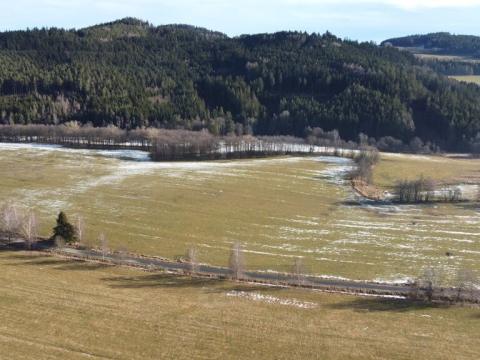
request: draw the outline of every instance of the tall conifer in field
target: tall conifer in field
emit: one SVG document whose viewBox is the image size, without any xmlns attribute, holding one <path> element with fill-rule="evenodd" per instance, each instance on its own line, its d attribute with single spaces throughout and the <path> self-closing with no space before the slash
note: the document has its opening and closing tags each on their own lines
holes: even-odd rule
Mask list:
<svg viewBox="0 0 480 360">
<path fill-rule="evenodd" d="M 58 216 L 56 225 L 53 230 L 54 234 L 52 238 L 60 237 L 64 239 L 66 243 L 71 243 L 76 241 L 76 235 L 75 228 L 68 220 L 66 215 L 62 210 Z"/>
</svg>

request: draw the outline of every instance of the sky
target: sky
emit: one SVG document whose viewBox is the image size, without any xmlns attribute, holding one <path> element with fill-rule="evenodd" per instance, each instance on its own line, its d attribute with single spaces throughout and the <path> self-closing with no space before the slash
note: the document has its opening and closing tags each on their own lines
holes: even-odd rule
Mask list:
<svg viewBox="0 0 480 360">
<path fill-rule="evenodd" d="M 0 0 L 0 30 L 14 30 L 39 27 L 81 28 L 126 17 L 136 17 L 150 22 L 155 25 L 178 23 L 194 25 L 222 32 L 232 36 L 246 34 L 293 30 L 322 33 L 328 30 L 338 36 L 354 40 L 379 42 L 388 38 L 413 34 L 443 31 L 459 34 L 480 35 L 480 0 L 293 0 Z"/>
</svg>

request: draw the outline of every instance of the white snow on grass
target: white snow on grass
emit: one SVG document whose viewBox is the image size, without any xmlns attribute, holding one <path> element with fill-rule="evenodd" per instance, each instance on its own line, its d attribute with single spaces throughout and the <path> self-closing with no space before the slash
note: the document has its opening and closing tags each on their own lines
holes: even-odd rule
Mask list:
<svg viewBox="0 0 480 360">
<path fill-rule="evenodd" d="M 67 154 L 91 156 L 100 156 L 125 160 L 144 161 L 150 161 L 150 156 L 148 152 L 137 150 L 124 149 L 114 150 L 81 149 L 67 148 L 60 145 L 34 144 L 26 143 L 0 143 L 0 151 L 15 151 L 24 150 L 37 153 L 48 152 L 62 152 Z"/>
<path fill-rule="evenodd" d="M 284 299 L 269 295 L 266 295 L 254 292 L 239 291 L 233 290 L 226 293 L 226 296 L 231 297 L 237 297 L 253 301 L 261 302 L 269 304 L 276 304 L 285 306 L 289 306 L 304 309 L 310 309 L 315 308 L 319 305 L 317 303 L 311 302 L 302 301 L 297 299 Z"/>
<path fill-rule="evenodd" d="M 401 285 L 410 284 L 414 282 L 414 279 L 411 277 L 402 275 L 398 275 L 396 276 L 391 276 L 383 278 L 376 278 L 372 281 L 374 282 L 382 284 Z"/>
<path fill-rule="evenodd" d="M 381 155 L 382 157 L 391 158 L 402 158 L 410 160 L 425 161 L 425 160 L 433 162 L 446 162 L 448 159 L 444 157 L 438 156 L 416 155 L 416 154 L 394 153 L 382 152 Z"/>
</svg>

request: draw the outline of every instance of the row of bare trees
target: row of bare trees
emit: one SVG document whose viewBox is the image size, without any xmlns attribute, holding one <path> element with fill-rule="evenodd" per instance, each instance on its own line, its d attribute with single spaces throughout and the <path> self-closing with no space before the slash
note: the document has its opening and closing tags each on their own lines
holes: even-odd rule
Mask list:
<svg viewBox="0 0 480 360">
<path fill-rule="evenodd" d="M 401 203 L 413 203 L 428 202 L 432 201 L 434 197 L 435 185 L 433 179 L 424 178 L 423 176 L 419 178 L 414 180 L 405 180 L 398 182 L 395 186 L 395 193 L 397 197 L 397 201 Z"/>
<path fill-rule="evenodd" d="M 462 193 L 460 188 L 445 186 L 438 188 L 436 188 L 435 182 L 431 179 L 422 176 L 417 179 L 411 180 L 405 180 L 397 182 L 394 188 L 394 194 L 395 192 L 397 202 L 406 204 L 409 203 L 426 203 L 435 201 L 440 202 L 458 202 L 462 200 Z"/>
<path fill-rule="evenodd" d="M 475 273 L 467 269 L 460 269 L 457 273 L 454 287 L 441 287 L 445 280 L 443 272 L 429 266 L 411 286 L 410 299 L 426 301 L 475 302 L 480 302 L 480 289 L 477 288 L 479 279 Z M 8 241 L 9 243 L 19 237 L 25 241 L 27 249 L 32 249 L 38 238 L 38 224 L 37 217 L 32 210 L 21 210 L 12 203 L 7 203 L 0 208 L 0 240 Z M 241 244 L 237 242 L 232 245 L 229 260 L 229 267 L 231 279 L 241 280 L 246 278 L 245 271 L 246 271 L 244 251 Z M 307 278 L 307 270 L 302 258 L 296 258 L 292 265 L 290 273 L 290 282 L 299 285 L 305 285 Z M 189 273 L 194 274 L 199 272 L 200 268 L 198 251 L 196 247 L 192 247 L 187 250 L 186 258 Z M 78 215 L 75 227 L 75 239 L 81 246 L 88 247 L 85 232 L 85 223 L 82 217 Z M 97 242 L 104 259 L 110 252 L 107 238 L 103 232 L 98 237 Z M 64 247 L 66 243 L 65 239 L 57 235 L 54 240 L 57 247 Z M 122 249 L 115 253 L 120 257 L 128 252 Z"/>
<path fill-rule="evenodd" d="M 26 243 L 27 248 L 31 248 L 38 239 L 38 222 L 36 214 L 33 210 L 23 210 L 19 208 L 12 203 L 5 203 L 0 209 L 0 235 L 2 235 L 3 240 L 9 243 L 16 237 L 21 237 Z"/>
<path fill-rule="evenodd" d="M 351 175 L 352 178 L 363 181 L 368 184 L 371 184 L 373 179 L 373 168 L 380 159 L 380 155 L 377 149 L 370 147 L 363 147 L 353 159 L 356 165 L 356 166 Z"/>
<path fill-rule="evenodd" d="M 321 152 L 318 143 L 290 136 L 268 136 L 256 137 L 248 135 L 244 136 L 214 136 L 206 130 L 199 131 L 159 129 L 153 128 L 128 130 L 120 129 L 114 126 L 99 128 L 87 125 L 81 126 L 76 121 L 60 125 L 0 125 L 0 142 L 22 142 L 56 144 L 74 147 L 97 148 L 129 148 L 149 151 L 153 160 L 158 161 L 246 158 L 314 152 Z M 323 143 L 324 147 L 333 143 L 335 150 L 339 144 L 347 145 L 336 141 Z M 348 149 L 354 147 L 352 143 L 348 145 Z M 339 151 L 335 151 L 335 155 L 341 155 Z M 326 147 L 324 151 L 330 153 Z"/>
<path fill-rule="evenodd" d="M 459 269 L 453 284 L 455 288 L 443 287 L 445 280 L 445 275 L 441 270 L 434 268 L 428 266 L 423 272 L 415 281 L 412 285 L 410 294 L 410 298 L 414 300 L 419 300 L 431 302 L 437 300 L 455 302 L 467 302 L 476 303 L 480 302 L 480 290 L 478 287 L 479 277 L 472 271 L 468 269 Z"/>
<path fill-rule="evenodd" d="M 26 209 L 18 206 L 12 202 L 8 202 L 0 206 L 0 240 L 9 243 L 18 239 L 24 241 L 27 249 L 31 249 L 39 239 L 39 223 L 37 214 L 31 209 Z M 75 225 L 71 225 L 73 231 L 75 235 L 75 239 L 79 244 L 83 244 L 85 240 L 85 223 L 82 216 L 78 216 Z M 54 241 L 59 247 L 66 243 L 67 239 L 54 235 Z"/>
<path fill-rule="evenodd" d="M 228 265 L 231 278 L 237 280 L 245 279 L 245 273 L 246 269 L 244 251 L 241 244 L 236 241 L 232 246 L 230 252 Z M 301 285 L 305 283 L 307 271 L 306 267 L 302 258 L 295 258 L 290 271 L 291 280 L 297 285 Z M 199 270 L 199 262 L 198 251 L 196 247 L 190 247 L 187 251 L 185 259 L 188 265 L 188 272 L 191 274 L 196 274 Z"/>
</svg>

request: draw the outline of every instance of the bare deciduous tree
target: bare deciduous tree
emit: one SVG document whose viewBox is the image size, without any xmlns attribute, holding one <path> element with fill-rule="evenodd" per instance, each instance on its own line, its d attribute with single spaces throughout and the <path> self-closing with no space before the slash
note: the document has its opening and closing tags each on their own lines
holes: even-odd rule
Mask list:
<svg viewBox="0 0 480 360">
<path fill-rule="evenodd" d="M 369 184 L 372 182 L 372 170 L 374 165 L 380 160 L 380 156 L 378 150 L 374 148 L 370 148 L 366 147 L 361 150 L 354 158 L 354 162 L 356 163 L 356 168 L 351 175 L 353 179 L 359 179 Z"/>
<path fill-rule="evenodd" d="M 198 252 L 196 247 L 190 247 L 187 251 L 186 257 L 189 265 L 188 269 L 190 273 L 196 273 L 198 270 Z"/>
<path fill-rule="evenodd" d="M 240 279 L 244 276 L 245 265 L 243 252 L 240 243 L 239 244 L 238 242 L 233 244 L 230 256 L 229 263 L 229 268 L 233 279 Z"/>
<path fill-rule="evenodd" d="M 423 292 L 428 301 L 430 302 L 434 299 L 435 293 L 436 288 L 438 288 L 441 282 L 442 277 L 440 271 L 434 268 L 426 268 L 423 273 L 421 277 L 417 281 L 418 285 Z"/>
<path fill-rule="evenodd" d="M 9 243 L 12 239 L 15 234 L 19 232 L 21 223 L 20 215 L 18 210 L 16 206 L 12 203 L 6 203 L 0 210 L 0 230 L 4 232 L 7 237 Z"/>
<path fill-rule="evenodd" d="M 292 273 L 294 280 L 295 281 L 297 285 L 301 285 L 305 282 L 305 277 L 306 269 L 302 258 L 296 258 L 292 266 Z"/>
<path fill-rule="evenodd" d="M 470 270 L 466 269 L 460 269 L 457 274 L 456 284 L 457 290 L 457 301 L 467 298 L 469 300 L 474 300 L 475 287 L 476 277 L 474 273 Z"/>
<path fill-rule="evenodd" d="M 102 254 L 102 259 L 105 260 L 105 256 L 106 256 L 109 250 L 108 245 L 108 241 L 104 233 L 101 233 L 98 238 L 99 243 L 101 252 Z"/>
<path fill-rule="evenodd" d="M 86 245 L 85 242 L 85 223 L 83 218 L 80 214 L 77 218 L 76 222 L 75 227 L 76 236 L 78 241 L 81 245 Z"/>
<path fill-rule="evenodd" d="M 34 244 L 37 240 L 38 234 L 38 225 L 37 218 L 34 212 L 30 210 L 24 217 L 22 221 L 21 228 L 21 232 L 25 240 L 27 249 L 31 249 Z"/>
<path fill-rule="evenodd" d="M 118 248 L 117 253 L 118 256 L 121 261 L 122 259 L 122 261 L 126 259 L 128 255 L 128 250 L 126 246 L 122 246 Z"/>
<path fill-rule="evenodd" d="M 434 200 L 435 190 L 435 184 L 433 180 L 432 180 L 422 176 L 415 180 L 406 180 L 398 182 L 395 186 L 395 193 L 397 197 L 397 201 L 401 203 L 411 203 L 430 202 Z"/>
</svg>

